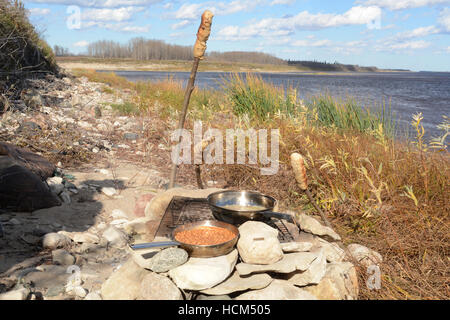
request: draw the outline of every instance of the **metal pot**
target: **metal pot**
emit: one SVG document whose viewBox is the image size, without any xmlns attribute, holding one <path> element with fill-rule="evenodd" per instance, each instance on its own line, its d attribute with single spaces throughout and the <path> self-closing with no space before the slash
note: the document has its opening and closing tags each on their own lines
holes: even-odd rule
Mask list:
<svg viewBox="0 0 450 320">
<path fill-rule="evenodd" d="M 131 247 L 133 250 L 140 249 L 164 247 L 179 246 L 188 252 L 189 256 L 194 257 L 209 258 L 228 254 L 233 250 L 239 237 L 239 230 L 234 226 L 224 222 L 213 220 L 205 220 L 197 222 L 191 223 L 180 226 L 173 230 L 172 235 L 172 239 L 176 239 L 176 235 L 180 232 L 194 229 L 201 226 L 208 226 L 224 228 L 231 231 L 235 236 L 234 238 L 226 242 L 215 245 L 194 245 L 176 241 L 155 242 L 132 245 Z"/>
<path fill-rule="evenodd" d="M 275 212 L 272 211 L 276 203 L 276 199 L 258 192 L 250 191 L 242 191 L 228 190 L 226 191 L 221 191 L 210 194 L 207 198 L 207 201 L 215 218 L 221 221 L 232 224 L 238 225 L 250 220 L 263 221 L 268 221 L 272 217 L 286 220 L 292 223 L 294 223 L 292 216 L 288 214 Z M 227 206 L 240 206 L 239 210 L 231 209 Z"/>
</svg>

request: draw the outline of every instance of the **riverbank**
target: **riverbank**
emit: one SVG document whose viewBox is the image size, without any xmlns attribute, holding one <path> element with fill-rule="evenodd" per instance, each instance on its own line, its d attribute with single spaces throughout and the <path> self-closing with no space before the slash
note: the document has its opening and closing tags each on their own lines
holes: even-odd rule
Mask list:
<svg viewBox="0 0 450 320">
<path fill-rule="evenodd" d="M 58 65 L 69 71 L 77 69 L 86 69 L 118 71 L 157 71 L 180 72 L 190 72 L 192 68 L 192 61 L 160 60 L 150 60 L 146 61 L 142 60 L 122 59 L 105 59 L 89 57 L 56 57 Z M 301 66 L 282 64 L 263 64 L 235 62 L 228 62 L 210 61 L 206 58 L 199 66 L 198 72 L 240 72 L 245 73 L 249 72 L 262 73 L 305 73 L 319 75 L 333 75 L 359 73 L 356 71 L 329 71 L 317 70 Z M 380 69 L 370 72 L 410 72 L 404 70 L 400 71 L 396 70 Z M 362 68 L 360 72 L 368 72 Z"/>
</svg>

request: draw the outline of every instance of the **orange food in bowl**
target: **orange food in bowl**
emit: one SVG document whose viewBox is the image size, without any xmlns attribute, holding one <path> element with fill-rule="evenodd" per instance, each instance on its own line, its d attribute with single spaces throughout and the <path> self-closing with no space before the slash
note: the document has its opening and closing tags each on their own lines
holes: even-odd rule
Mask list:
<svg viewBox="0 0 450 320">
<path fill-rule="evenodd" d="M 235 238 L 236 236 L 233 232 L 227 229 L 219 227 L 207 226 L 202 226 L 189 230 L 181 231 L 175 235 L 175 240 L 186 244 L 195 245 L 215 245 L 227 242 Z"/>
</svg>

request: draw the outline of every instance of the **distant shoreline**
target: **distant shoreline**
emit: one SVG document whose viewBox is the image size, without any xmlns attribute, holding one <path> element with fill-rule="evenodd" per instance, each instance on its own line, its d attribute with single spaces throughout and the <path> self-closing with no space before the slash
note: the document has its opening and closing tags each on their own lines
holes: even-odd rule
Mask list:
<svg viewBox="0 0 450 320">
<path fill-rule="evenodd" d="M 171 72 L 190 72 L 192 67 L 192 61 L 162 60 L 155 61 L 151 60 L 147 61 L 142 60 L 120 59 L 107 59 L 84 57 L 57 57 L 57 62 L 59 66 L 69 71 L 77 69 L 92 69 L 106 71 L 148 71 Z M 301 68 L 290 65 L 277 65 L 265 64 L 222 62 L 205 60 L 200 63 L 198 72 L 239 72 L 244 73 L 248 72 L 265 73 L 302 73 L 320 75 L 334 75 L 345 74 L 368 73 L 401 72 L 412 72 L 408 70 L 380 69 L 373 71 L 361 70 L 363 71 L 330 71 Z"/>
</svg>

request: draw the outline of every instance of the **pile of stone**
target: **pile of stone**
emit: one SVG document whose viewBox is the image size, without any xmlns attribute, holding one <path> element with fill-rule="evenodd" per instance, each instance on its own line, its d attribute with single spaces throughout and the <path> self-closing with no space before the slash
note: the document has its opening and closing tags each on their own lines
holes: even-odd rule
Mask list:
<svg viewBox="0 0 450 320">
<path fill-rule="evenodd" d="M 236 248 L 227 255 L 210 258 L 200 258 L 188 257 L 187 252 L 180 248 L 149 249 L 144 252 L 138 251 L 131 252 L 132 258 L 124 264 L 102 285 L 101 292 L 102 299 L 142 299 L 146 300 L 193 299 L 273 300 L 357 299 L 359 289 L 355 266 L 350 260 L 369 260 L 373 263 L 381 263 L 381 256 L 368 248 L 358 245 L 351 245 L 348 252 L 357 248 L 356 254 L 348 253 L 336 243 L 341 239 L 332 229 L 321 225 L 316 219 L 303 214 L 296 217 L 302 231 L 298 242 L 280 243 L 278 239 L 278 231 L 263 222 L 249 221 L 239 226 L 240 236 Z"/>
</svg>

